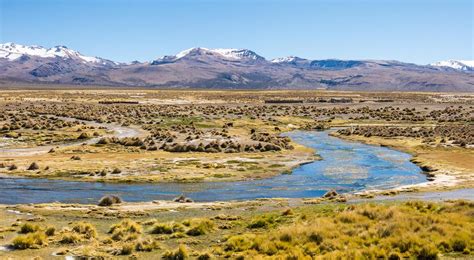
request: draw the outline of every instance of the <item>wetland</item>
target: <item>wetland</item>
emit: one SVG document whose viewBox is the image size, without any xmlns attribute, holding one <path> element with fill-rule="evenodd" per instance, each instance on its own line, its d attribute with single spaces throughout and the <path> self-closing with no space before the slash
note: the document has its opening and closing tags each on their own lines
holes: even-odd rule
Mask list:
<svg viewBox="0 0 474 260">
<path fill-rule="evenodd" d="M 397 259 L 412 257 L 425 259 L 471 257 L 474 251 L 473 193 L 474 183 L 474 96 L 470 94 L 307 91 L 129 90 L 94 89 L 74 90 L 30 89 L 1 91 L 0 99 L 0 257 L 24 259 L 36 256 L 44 259 L 69 257 L 164 259 L 219 259 L 223 258 L 254 259 L 368 258 Z"/>
</svg>

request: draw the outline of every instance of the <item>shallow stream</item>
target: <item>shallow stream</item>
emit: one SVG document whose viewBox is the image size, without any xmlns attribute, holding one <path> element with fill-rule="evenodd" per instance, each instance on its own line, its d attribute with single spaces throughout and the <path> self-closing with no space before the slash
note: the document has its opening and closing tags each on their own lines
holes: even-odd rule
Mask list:
<svg viewBox="0 0 474 260">
<path fill-rule="evenodd" d="M 114 184 L 38 179 L 12 178 L 0 178 L 0 204 L 43 203 L 56 201 L 74 203 L 95 203 L 105 194 L 115 194 L 130 202 L 158 200 L 169 200 L 181 194 L 198 201 L 240 200 L 247 199 L 279 197 L 294 198 L 319 197 L 330 189 L 335 189 L 341 193 L 349 193 L 369 189 L 386 189 L 398 186 L 426 182 L 426 177 L 416 165 L 410 162 L 411 155 L 388 148 L 347 141 L 330 136 L 328 131 L 295 131 L 286 134 L 296 142 L 315 149 L 322 158 L 322 160 L 302 165 L 294 169 L 291 174 L 281 175 L 267 179 L 231 182 L 171 183 L 149 184 Z"/>
</svg>

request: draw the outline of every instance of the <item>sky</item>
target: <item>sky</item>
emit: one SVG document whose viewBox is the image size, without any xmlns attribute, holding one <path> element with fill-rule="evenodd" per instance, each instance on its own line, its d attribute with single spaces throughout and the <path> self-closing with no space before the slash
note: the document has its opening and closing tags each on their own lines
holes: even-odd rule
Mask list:
<svg viewBox="0 0 474 260">
<path fill-rule="evenodd" d="M 0 43 L 10 42 L 48 47 L 63 45 L 89 56 L 97 56 L 121 62 L 137 61 L 148 61 L 164 55 L 171 55 L 192 47 L 223 48 L 244 48 L 252 50 L 269 59 L 292 55 L 312 59 L 373 59 L 396 60 L 424 64 L 447 59 L 474 60 L 473 40 L 474 36 L 473 26 L 474 14 L 473 0 L 261 0 L 101 0 L 0 0 Z"/>
</svg>

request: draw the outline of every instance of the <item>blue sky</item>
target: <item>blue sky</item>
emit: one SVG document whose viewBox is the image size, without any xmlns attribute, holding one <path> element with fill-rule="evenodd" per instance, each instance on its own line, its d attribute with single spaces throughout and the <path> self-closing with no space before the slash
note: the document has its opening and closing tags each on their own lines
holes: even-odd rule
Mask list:
<svg viewBox="0 0 474 260">
<path fill-rule="evenodd" d="M 314 59 L 336 58 L 343 59 L 392 59 L 423 64 L 446 59 L 473 59 L 473 31 L 474 9 L 472 0 L 320 0 L 273 0 L 205 0 L 164 0 L 160 1 L 142 0 L 0 0 L 0 41 L 47 46 L 64 45 L 88 55 L 104 57 L 118 61 L 149 60 L 167 54 L 174 54 L 184 49 L 197 46 L 212 48 L 248 48 L 267 58 L 272 58 L 293 55 Z"/>
</svg>

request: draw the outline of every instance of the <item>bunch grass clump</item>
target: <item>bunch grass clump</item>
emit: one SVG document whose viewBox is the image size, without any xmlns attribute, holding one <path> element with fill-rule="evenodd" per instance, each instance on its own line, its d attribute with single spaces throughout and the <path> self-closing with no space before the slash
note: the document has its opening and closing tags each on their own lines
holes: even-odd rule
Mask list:
<svg viewBox="0 0 474 260">
<path fill-rule="evenodd" d="M 24 223 L 26 224 L 21 225 L 19 233 L 23 234 L 32 233 L 37 231 L 41 228 L 37 225 L 29 223 Z"/>
<path fill-rule="evenodd" d="M 109 229 L 109 234 L 111 234 L 111 238 L 116 241 L 127 240 L 127 241 L 134 240 L 138 238 L 138 235 L 142 233 L 142 226 L 136 222 L 130 219 L 125 219 L 119 223 L 111 226 L 110 231 Z"/>
<path fill-rule="evenodd" d="M 72 230 L 76 233 L 83 235 L 86 239 L 96 238 L 97 237 L 97 233 L 96 229 L 92 224 L 85 222 L 78 222 L 73 226 Z"/>
<path fill-rule="evenodd" d="M 204 235 L 214 230 L 215 226 L 213 221 L 209 219 L 201 218 L 196 218 L 198 219 L 193 219 L 188 223 L 190 223 L 189 227 L 190 227 L 186 232 L 187 235 L 193 236 L 197 236 Z"/>
<path fill-rule="evenodd" d="M 160 248 L 160 246 L 158 242 L 150 238 L 142 238 L 135 243 L 135 250 L 138 251 L 150 252 L 152 251 Z"/>
<path fill-rule="evenodd" d="M 37 231 L 39 232 L 29 233 L 25 235 L 20 235 L 15 238 L 12 242 L 12 247 L 16 249 L 36 249 L 47 245 L 47 238 L 45 234 L 41 232 Z"/>
<path fill-rule="evenodd" d="M 165 260 L 183 260 L 188 258 L 189 256 L 188 250 L 184 245 L 180 245 L 177 250 L 171 251 L 167 251 L 163 254 L 162 258 Z"/>
</svg>

